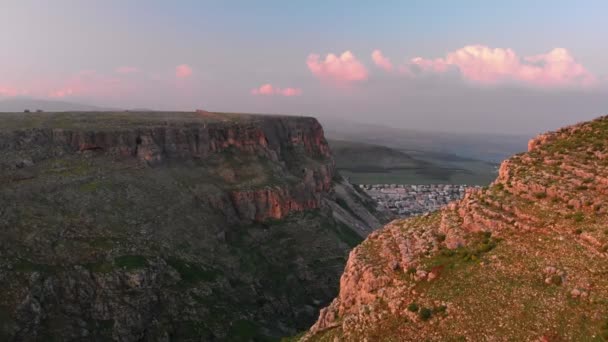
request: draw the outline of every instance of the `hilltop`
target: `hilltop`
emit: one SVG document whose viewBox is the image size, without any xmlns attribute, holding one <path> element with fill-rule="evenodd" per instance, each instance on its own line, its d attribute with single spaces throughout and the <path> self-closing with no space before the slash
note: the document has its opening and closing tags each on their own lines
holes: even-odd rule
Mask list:
<svg viewBox="0 0 608 342">
<path fill-rule="evenodd" d="M 0 340 L 114 340 L 241 341 L 274 339 L 300 331 L 313 323 L 319 309 L 337 295 L 337 284 L 349 250 L 387 219 L 375 211 L 370 199 L 347 183 L 335 170 L 333 159 L 320 124 L 314 118 L 201 112 L 119 112 L 19 113 L 0 114 L 0 292 Z"/>
<path fill-rule="evenodd" d="M 317 322 L 301 339 L 307 341 L 400 341 L 404 340 L 461 341 L 499 340 L 540 341 L 608 340 L 608 266 L 608 116 L 538 136 L 529 143 L 528 152 L 514 156 L 501 164 L 498 178 L 488 187 L 467 193 L 463 200 L 453 203 L 441 211 L 414 218 L 394 221 L 372 234 L 351 252 L 340 282 L 340 293 L 327 308 L 323 309 Z"/>
</svg>

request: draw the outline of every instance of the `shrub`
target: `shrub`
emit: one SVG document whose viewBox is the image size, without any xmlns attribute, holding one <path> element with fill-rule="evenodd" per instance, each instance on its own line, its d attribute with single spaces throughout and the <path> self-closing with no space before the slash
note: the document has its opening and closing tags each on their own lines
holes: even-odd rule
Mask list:
<svg viewBox="0 0 608 342">
<path fill-rule="evenodd" d="M 446 235 L 441 233 L 440 233 L 436 235 L 437 240 L 441 243 L 445 241 L 446 237 Z"/>
<path fill-rule="evenodd" d="M 428 308 L 422 308 L 419 313 L 419 316 L 421 320 L 425 321 L 429 320 L 432 316 L 432 310 Z"/>
<path fill-rule="evenodd" d="M 544 192 L 539 192 L 534 194 L 535 198 L 539 199 L 543 199 L 547 197 L 547 194 Z"/>
<path fill-rule="evenodd" d="M 551 283 L 558 286 L 562 284 L 562 277 L 558 275 L 553 275 L 551 278 Z"/>
<path fill-rule="evenodd" d="M 581 212 L 577 212 L 571 217 L 573 218 L 575 222 L 582 222 L 584 219 L 584 214 Z"/>
<path fill-rule="evenodd" d="M 411 266 L 409 268 L 408 266 L 406 273 L 409 274 L 415 274 L 416 272 L 416 268 Z"/>
<path fill-rule="evenodd" d="M 409 304 L 407 308 L 410 312 L 418 312 L 419 308 L 419 306 L 415 303 L 413 302 Z"/>
<path fill-rule="evenodd" d="M 574 189 L 578 191 L 583 191 L 588 189 L 589 188 L 585 185 L 580 185 L 581 186 L 578 186 Z"/>
<path fill-rule="evenodd" d="M 582 234 L 583 230 L 584 229 L 579 228 L 575 230 L 574 233 L 578 235 Z"/>
</svg>

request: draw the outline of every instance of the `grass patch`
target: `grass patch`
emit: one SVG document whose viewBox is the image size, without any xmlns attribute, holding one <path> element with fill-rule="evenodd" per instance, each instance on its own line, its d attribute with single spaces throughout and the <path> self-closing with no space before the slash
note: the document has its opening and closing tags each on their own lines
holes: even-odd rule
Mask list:
<svg viewBox="0 0 608 342">
<path fill-rule="evenodd" d="M 190 284 L 194 284 L 203 281 L 214 281 L 220 274 L 217 270 L 211 269 L 207 269 L 195 263 L 188 262 L 178 258 L 172 257 L 167 259 L 167 263 L 179 273 L 181 278 L 183 282 Z"/>
<path fill-rule="evenodd" d="M 101 184 L 99 181 L 91 181 L 91 182 L 84 184 L 79 187 L 80 191 L 85 192 L 94 192 L 100 188 Z"/>
<path fill-rule="evenodd" d="M 584 213 L 579 211 L 572 214 L 569 214 L 564 217 L 567 219 L 571 219 L 578 223 L 584 221 L 585 217 Z"/>
<path fill-rule="evenodd" d="M 114 265 L 110 263 L 103 261 L 101 262 L 91 263 L 83 265 L 83 267 L 84 267 L 91 272 L 96 273 L 109 273 L 114 270 Z"/>
<path fill-rule="evenodd" d="M 18 272 L 29 273 L 29 272 L 52 273 L 56 270 L 56 266 L 45 264 L 40 264 L 34 263 L 28 260 L 21 259 L 14 264 L 14 270 Z"/>
<path fill-rule="evenodd" d="M 477 261 L 485 254 L 491 251 L 497 246 L 498 240 L 492 237 L 491 232 L 482 232 L 473 234 L 470 244 L 456 249 L 443 249 L 437 254 L 429 259 L 426 263 L 428 267 L 447 266 L 451 268 L 462 262 L 466 262 Z"/>
<path fill-rule="evenodd" d="M 118 257 L 114 259 L 114 264 L 118 267 L 128 270 L 131 270 L 144 268 L 148 265 L 148 261 L 144 256 L 136 255 L 128 255 L 124 256 Z"/>
</svg>

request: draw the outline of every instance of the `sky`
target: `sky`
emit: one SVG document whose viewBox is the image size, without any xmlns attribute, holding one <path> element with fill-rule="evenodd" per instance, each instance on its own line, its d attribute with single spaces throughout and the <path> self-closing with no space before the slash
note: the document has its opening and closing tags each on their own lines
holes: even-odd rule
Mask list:
<svg viewBox="0 0 608 342">
<path fill-rule="evenodd" d="M 608 49 L 606 45 L 608 1 L 447 1 L 428 0 L 424 1 L 336 1 L 128 0 L 0 0 L 0 99 L 21 96 L 76 102 L 116 108 L 136 108 L 296 114 L 421 130 L 518 134 L 537 133 L 608 113 Z"/>
</svg>

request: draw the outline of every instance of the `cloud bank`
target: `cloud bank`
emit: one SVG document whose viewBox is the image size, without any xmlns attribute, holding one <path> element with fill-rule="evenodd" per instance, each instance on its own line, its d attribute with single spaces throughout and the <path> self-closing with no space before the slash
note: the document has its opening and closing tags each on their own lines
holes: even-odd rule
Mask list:
<svg viewBox="0 0 608 342">
<path fill-rule="evenodd" d="M 328 54 L 323 61 L 319 54 L 310 54 L 307 59 L 306 64 L 311 72 L 320 79 L 338 82 L 347 82 L 362 81 L 368 79 L 368 72 L 365 66 L 349 51 L 345 51 L 339 56 L 332 53 Z"/>
<path fill-rule="evenodd" d="M 511 48 L 493 48 L 483 45 L 469 45 L 449 53 L 444 58 L 428 59 L 417 57 L 412 59 L 405 70 L 409 70 L 411 74 L 418 71 L 438 73 L 444 73 L 453 68 L 459 71 L 463 78 L 471 82 L 488 85 L 511 82 L 542 87 L 574 87 L 578 86 L 587 87 L 595 85 L 598 81 L 597 77 L 590 73 L 587 69 L 577 62 L 569 51 L 563 48 L 556 48 L 546 53 L 532 56 L 518 56 Z"/>
</svg>

